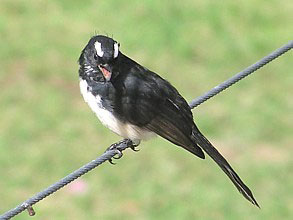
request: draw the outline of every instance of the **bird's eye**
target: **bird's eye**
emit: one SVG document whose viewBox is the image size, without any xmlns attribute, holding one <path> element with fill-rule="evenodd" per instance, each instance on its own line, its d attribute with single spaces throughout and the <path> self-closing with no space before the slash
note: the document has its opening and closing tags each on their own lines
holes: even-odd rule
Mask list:
<svg viewBox="0 0 293 220">
<path fill-rule="evenodd" d="M 98 57 L 96 53 L 94 53 L 94 59 L 97 60 L 98 60 Z"/>
</svg>

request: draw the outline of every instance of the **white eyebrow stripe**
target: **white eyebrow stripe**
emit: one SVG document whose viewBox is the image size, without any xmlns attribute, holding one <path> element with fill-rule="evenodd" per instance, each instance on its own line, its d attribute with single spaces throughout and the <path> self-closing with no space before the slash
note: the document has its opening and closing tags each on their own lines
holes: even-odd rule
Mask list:
<svg viewBox="0 0 293 220">
<path fill-rule="evenodd" d="M 95 47 L 97 54 L 99 57 L 103 57 L 104 53 L 102 50 L 101 45 L 101 43 L 97 41 L 96 41 L 94 45 L 95 45 Z"/>
<path fill-rule="evenodd" d="M 115 43 L 114 46 L 114 58 L 117 58 L 119 53 L 119 47 L 118 43 Z"/>
</svg>

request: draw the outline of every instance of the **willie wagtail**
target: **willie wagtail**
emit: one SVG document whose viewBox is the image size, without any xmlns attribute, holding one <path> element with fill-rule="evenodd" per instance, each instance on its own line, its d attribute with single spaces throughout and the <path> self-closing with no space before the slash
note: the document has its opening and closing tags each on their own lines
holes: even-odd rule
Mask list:
<svg viewBox="0 0 293 220">
<path fill-rule="evenodd" d="M 258 204 L 249 188 L 243 182 L 226 160 L 218 151 L 204 136 L 195 125 L 190 107 L 186 101 L 170 83 L 155 73 L 149 70 L 123 54 L 119 49 L 120 44 L 111 38 L 102 35 L 98 35 L 91 38 L 86 46 L 83 50 L 79 59 L 80 69 L 79 68 L 80 88 L 81 92 L 85 100 L 103 124 L 118 135 L 131 140 L 138 146 L 141 140 L 146 140 L 156 135 L 156 134 L 183 148 L 202 159 L 205 159 L 204 151 L 215 161 L 230 179 L 242 195 L 252 203 L 258 207 Z"/>
</svg>

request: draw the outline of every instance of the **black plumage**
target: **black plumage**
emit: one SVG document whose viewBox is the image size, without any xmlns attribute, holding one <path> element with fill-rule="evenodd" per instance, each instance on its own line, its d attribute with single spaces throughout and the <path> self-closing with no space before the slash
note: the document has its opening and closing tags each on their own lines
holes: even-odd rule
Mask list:
<svg viewBox="0 0 293 220">
<path fill-rule="evenodd" d="M 231 180 L 237 188 L 249 201 L 258 206 L 258 205 L 251 192 L 221 154 L 213 146 L 202 134 L 194 123 L 192 113 L 188 104 L 175 88 L 167 81 L 155 73 L 137 63 L 119 51 L 119 44 L 114 40 L 105 36 L 100 35 L 92 37 L 82 53 L 79 60 L 80 67 L 79 74 L 81 82 L 85 83 L 87 89 L 81 89 L 85 99 L 103 123 L 118 134 L 126 138 L 135 139 L 144 139 L 144 133 L 154 133 L 164 138 L 203 159 L 205 158 L 203 150 L 216 162 Z M 133 126 L 133 130 L 129 129 L 129 125 Z M 92 103 L 97 100 L 98 104 Z"/>
</svg>

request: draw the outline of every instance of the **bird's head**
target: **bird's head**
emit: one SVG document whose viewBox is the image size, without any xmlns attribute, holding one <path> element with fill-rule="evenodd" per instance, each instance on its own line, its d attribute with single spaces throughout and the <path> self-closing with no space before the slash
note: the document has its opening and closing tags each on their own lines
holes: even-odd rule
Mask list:
<svg viewBox="0 0 293 220">
<path fill-rule="evenodd" d="M 120 44 L 116 41 L 106 36 L 100 35 L 98 35 L 91 38 L 86 46 L 83 50 L 79 60 L 80 65 L 85 65 L 88 69 L 92 68 L 96 72 L 101 72 L 106 81 L 110 81 L 111 79 L 114 65 L 118 58 L 120 54 L 119 49 Z"/>
</svg>

